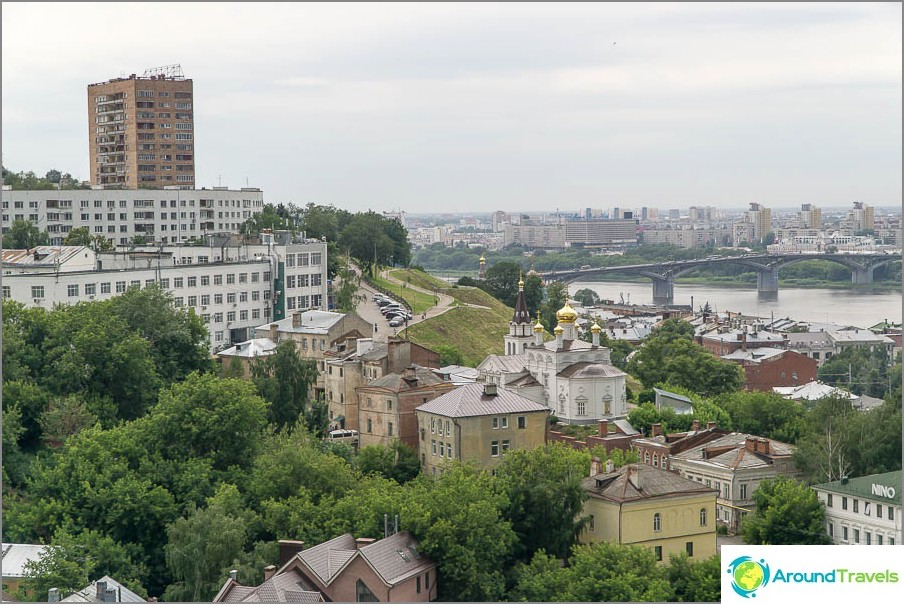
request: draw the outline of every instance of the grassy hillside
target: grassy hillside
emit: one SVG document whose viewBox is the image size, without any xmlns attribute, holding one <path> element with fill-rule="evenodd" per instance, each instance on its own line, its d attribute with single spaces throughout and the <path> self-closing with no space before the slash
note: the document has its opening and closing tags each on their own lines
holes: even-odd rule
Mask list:
<svg viewBox="0 0 904 604">
<path fill-rule="evenodd" d="M 465 366 L 477 366 L 488 354 L 504 354 L 503 337 L 508 331 L 512 310 L 503 312 L 459 306 L 451 309 L 443 314 L 411 326 L 407 330 L 412 341 L 432 349 L 442 345 L 452 346 L 462 354 Z"/>
<path fill-rule="evenodd" d="M 401 281 L 410 283 L 415 286 L 432 291 L 434 287 L 441 290 L 445 290 L 451 286 L 449 283 L 418 270 L 408 269 L 399 269 L 390 271 L 391 276 Z"/>
<path fill-rule="evenodd" d="M 419 292 L 407 287 L 389 281 L 380 277 L 372 278 L 372 282 L 381 287 L 387 291 L 391 292 L 393 296 L 403 298 L 409 305 L 412 309 L 414 313 L 421 313 L 434 306 L 435 302 L 433 295 Z"/>
</svg>

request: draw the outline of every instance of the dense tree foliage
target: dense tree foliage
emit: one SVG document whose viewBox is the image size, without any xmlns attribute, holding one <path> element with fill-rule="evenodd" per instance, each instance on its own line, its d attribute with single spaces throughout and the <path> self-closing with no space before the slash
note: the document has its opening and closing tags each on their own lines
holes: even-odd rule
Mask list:
<svg viewBox="0 0 904 604">
<path fill-rule="evenodd" d="M 294 341 L 284 340 L 278 344 L 275 352 L 271 355 L 255 358 L 251 365 L 251 373 L 253 381 L 261 396 L 270 403 L 268 413 L 268 420 L 279 428 L 294 425 L 301 417 L 310 429 L 318 432 L 326 428 L 322 421 L 322 402 L 312 400 L 312 387 L 318 375 L 315 361 L 301 358 L 296 351 Z"/>
<path fill-rule="evenodd" d="M 360 303 L 366 299 L 365 295 L 357 293 L 360 287 L 360 275 L 353 270 L 348 265 L 337 272 L 338 284 L 335 289 L 336 306 L 339 312 L 347 313 L 355 310 Z"/>
<path fill-rule="evenodd" d="M 740 392 L 724 393 L 714 398 L 714 402 L 731 416 L 731 428 L 737 431 L 761 436 L 792 444 L 796 443 L 804 428 L 805 408 L 798 402 L 785 399 L 780 395 L 770 392 Z"/>
<path fill-rule="evenodd" d="M 14 190 L 19 190 L 90 189 L 90 182 L 80 181 L 68 173 L 62 173 L 58 170 L 52 169 L 46 173 L 44 177 L 37 176 L 33 171 L 21 171 L 17 173 L 7 170 L 4 165 L 2 169 L 3 184 L 8 185 Z"/>
<path fill-rule="evenodd" d="M 48 244 L 49 238 L 46 231 L 41 231 L 37 226 L 26 220 L 17 219 L 12 222 L 9 229 L 2 237 L 2 247 L 5 249 L 30 249 L 39 246 Z"/>
<path fill-rule="evenodd" d="M 693 328 L 689 323 L 676 319 L 668 319 L 660 326 L 654 329 L 627 365 L 627 370 L 641 381 L 645 388 L 650 388 L 659 383 L 667 383 L 685 388 L 697 393 L 710 396 L 740 390 L 744 381 L 743 370 L 737 364 L 721 360 L 693 341 Z"/>
<path fill-rule="evenodd" d="M 390 446 L 372 445 L 362 447 L 356 458 L 358 469 L 365 475 L 374 474 L 403 483 L 413 479 L 419 474 L 420 466 L 417 451 L 412 447 L 402 442 L 396 438 Z"/>
<path fill-rule="evenodd" d="M 828 360 L 818 369 L 817 376 L 819 380 L 827 384 L 841 387 L 859 395 L 864 394 L 879 398 L 884 397 L 891 388 L 892 368 L 887 351 L 883 348 L 850 347 L 843 350 Z M 894 374 L 896 378 L 900 379 L 901 374 L 900 370 Z"/>
<path fill-rule="evenodd" d="M 784 476 L 763 480 L 753 494 L 756 505 L 754 513 L 745 517 L 741 528 L 745 543 L 753 545 L 792 545 L 827 544 L 832 543 L 825 533 L 825 509 L 814 490 L 805 484 Z"/>
</svg>

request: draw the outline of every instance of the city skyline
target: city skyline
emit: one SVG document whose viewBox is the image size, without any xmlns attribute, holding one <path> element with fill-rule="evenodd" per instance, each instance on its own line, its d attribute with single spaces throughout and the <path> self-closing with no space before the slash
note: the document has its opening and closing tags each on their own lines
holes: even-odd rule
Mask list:
<svg viewBox="0 0 904 604">
<path fill-rule="evenodd" d="M 179 30 L 147 29 L 157 44 L 134 44 L 136 14 L 163 19 L 159 4 L 3 4 L 3 164 L 12 171 L 57 169 L 88 180 L 85 86 L 160 65 L 181 63 L 197 97 L 197 186 L 261 187 L 270 203 L 324 203 L 346 208 L 427 212 L 534 212 L 592 208 L 686 208 L 693 205 L 743 209 L 752 201 L 776 208 L 812 203 L 821 208 L 848 207 L 855 200 L 879 207 L 901 204 L 901 4 L 724 4 L 460 5 L 178 4 Z M 103 12 L 104 35 L 91 25 Z"/>
</svg>

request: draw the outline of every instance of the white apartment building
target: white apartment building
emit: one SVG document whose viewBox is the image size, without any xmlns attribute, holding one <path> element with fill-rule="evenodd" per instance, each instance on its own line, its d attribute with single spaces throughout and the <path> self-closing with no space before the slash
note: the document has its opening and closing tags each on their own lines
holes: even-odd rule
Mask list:
<svg viewBox="0 0 904 604">
<path fill-rule="evenodd" d="M 51 245 L 61 245 L 71 229 L 86 226 L 92 236 L 102 236 L 116 246 L 130 244 L 135 236 L 142 236 L 146 240 L 165 244 L 178 243 L 200 238 L 209 233 L 226 232 L 237 232 L 243 222 L 264 208 L 263 192 L 256 188 L 229 189 L 223 186 L 210 189 L 183 190 L 169 189 L 42 190 L 38 191 L 2 190 L 2 232 L 6 233 L 14 220 L 27 220 L 49 234 Z"/>
<path fill-rule="evenodd" d="M 827 534 L 835 544 L 854 545 L 900 545 L 902 537 L 901 470 L 891 472 L 841 480 L 811 486 L 825 506 Z"/>
<path fill-rule="evenodd" d="M 278 233 L 257 244 L 236 244 L 236 236 L 211 237 L 208 245 L 141 247 L 126 251 L 96 253 L 87 247 L 67 246 L 42 246 L 28 251 L 3 249 L 3 276 L 2 295 L 27 305 L 51 309 L 54 305 L 108 299 L 133 287 L 146 287 L 156 282 L 173 295 L 176 306 L 192 308 L 207 324 L 210 335 L 210 350 L 215 352 L 252 337 L 254 328 L 289 317 L 296 310 L 327 310 L 327 244 L 317 240 L 293 240 L 288 235 Z"/>
</svg>

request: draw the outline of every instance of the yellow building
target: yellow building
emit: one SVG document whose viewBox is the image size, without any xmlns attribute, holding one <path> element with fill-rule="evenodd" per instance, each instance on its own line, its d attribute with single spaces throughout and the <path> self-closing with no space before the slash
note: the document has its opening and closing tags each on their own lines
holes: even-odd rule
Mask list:
<svg viewBox="0 0 904 604">
<path fill-rule="evenodd" d="M 581 543 L 608 541 L 624 545 L 640 545 L 652 548 L 658 561 L 667 563 L 670 555 L 685 552 L 693 559 L 704 559 L 716 554 L 716 526 L 715 507 L 717 491 L 668 471 L 663 471 L 644 464 L 630 464 L 619 469 L 585 479 L 582 485 L 589 496 L 584 506 L 583 515 L 590 516 L 590 521 L 580 536 Z"/>
<path fill-rule="evenodd" d="M 461 386 L 415 409 L 418 426 L 419 455 L 424 474 L 439 475 L 446 460 L 473 461 L 484 467 L 493 468 L 499 464 L 508 450 L 531 449 L 544 445 L 546 441 L 546 423 L 550 409 L 512 392 L 497 388 L 495 384 L 472 383 Z"/>
</svg>

